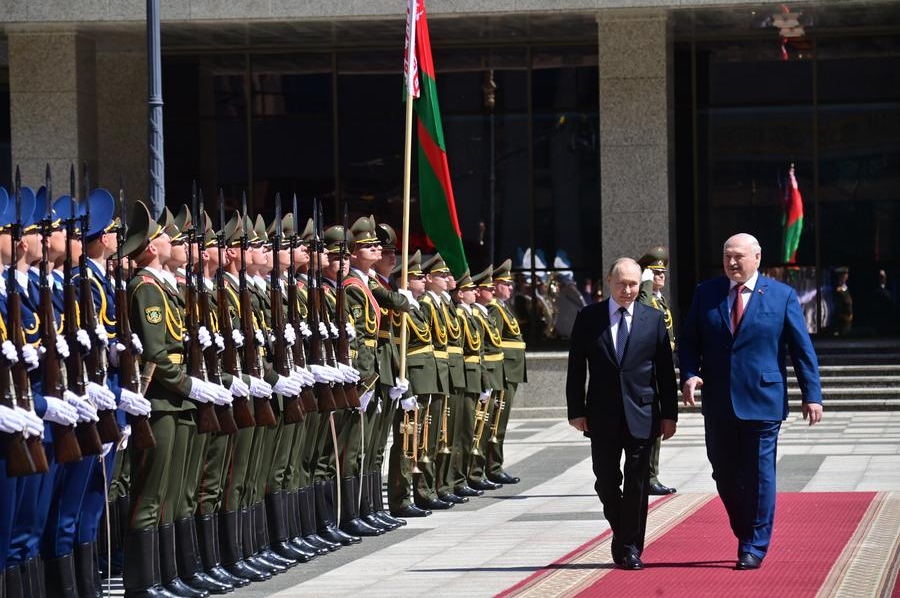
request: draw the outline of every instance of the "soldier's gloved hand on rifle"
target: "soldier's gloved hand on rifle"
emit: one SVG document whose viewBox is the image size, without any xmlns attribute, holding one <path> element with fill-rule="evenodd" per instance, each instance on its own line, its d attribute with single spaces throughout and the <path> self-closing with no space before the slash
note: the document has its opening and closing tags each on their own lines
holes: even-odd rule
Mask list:
<svg viewBox="0 0 900 598">
<path fill-rule="evenodd" d="M 85 352 L 90 351 L 92 347 L 92 342 L 89 335 L 87 331 L 81 328 L 76 331 L 76 339 L 83 348 Z"/>
<path fill-rule="evenodd" d="M 339 337 L 339 331 L 336 325 L 332 322 L 330 322 L 329 325 L 332 340 L 337 340 Z"/>
<path fill-rule="evenodd" d="M 305 376 L 297 370 L 294 369 L 290 371 L 289 376 L 294 382 L 297 385 L 302 389 L 303 387 L 308 386 Z"/>
<path fill-rule="evenodd" d="M 216 395 L 216 399 L 214 399 L 214 403 L 220 406 L 227 405 L 231 405 L 233 401 L 233 397 L 232 392 L 221 385 L 220 384 L 208 383 L 212 388 Z"/>
<path fill-rule="evenodd" d="M 122 388 L 120 396 L 119 409 L 133 416 L 145 416 L 151 414 L 151 403 L 144 397 L 141 394 Z"/>
<path fill-rule="evenodd" d="M 330 384 L 334 379 L 332 369 L 327 366 L 313 364 L 309 366 L 312 374 L 313 374 L 315 383 L 324 384 Z"/>
<path fill-rule="evenodd" d="M 298 368 L 294 369 L 296 374 L 302 381 L 302 386 L 306 387 L 310 387 L 314 385 L 315 381 L 315 377 L 313 376 L 312 372 L 305 368 Z"/>
<path fill-rule="evenodd" d="M 345 322 L 345 329 L 347 336 L 349 340 L 353 340 L 356 338 L 357 334 L 355 327 L 349 322 Z"/>
<path fill-rule="evenodd" d="M 245 397 L 249 396 L 250 392 L 250 387 L 245 383 L 238 376 L 234 376 L 231 384 L 229 389 L 232 395 L 238 397 Z"/>
<path fill-rule="evenodd" d="M 16 413 L 23 417 L 25 424 L 25 432 L 27 437 L 43 437 L 44 429 L 44 421 L 32 410 L 20 409 L 16 408 Z"/>
<path fill-rule="evenodd" d="M 360 376 L 359 371 L 351 366 L 342 363 L 338 363 L 338 368 L 342 376 L 343 382 L 347 383 L 356 384 L 360 380 Z"/>
<path fill-rule="evenodd" d="M 104 347 L 108 346 L 109 342 L 109 338 L 105 326 L 101 323 L 97 323 L 94 330 L 94 333 L 99 343 Z"/>
<path fill-rule="evenodd" d="M 367 407 L 374 395 L 374 390 L 367 390 L 363 394 L 359 396 L 360 405 L 359 410 L 365 413 Z"/>
<path fill-rule="evenodd" d="M 75 408 L 64 401 L 55 397 L 45 395 L 47 406 L 43 419 L 66 426 L 73 425 L 78 421 L 78 414 Z"/>
<path fill-rule="evenodd" d="M 260 329 L 255 329 L 255 340 L 257 345 L 262 347 L 265 343 L 265 339 L 263 333 Z"/>
<path fill-rule="evenodd" d="M 88 396 L 100 410 L 112 410 L 116 409 L 116 405 L 115 394 L 109 389 L 94 382 L 89 382 L 86 387 L 86 392 Z"/>
<path fill-rule="evenodd" d="M 138 354 L 142 354 L 143 348 L 140 338 L 138 337 L 136 333 L 132 333 L 132 338 L 131 336 L 132 344 L 132 349 L 134 353 Z"/>
<path fill-rule="evenodd" d="M 300 394 L 302 388 L 297 380 L 289 376 L 279 376 L 274 385 L 272 386 L 274 391 L 285 396 L 296 396 Z"/>
<path fill-rule="evenodd" d="M 24 417 L 19 410 L 0 405 L 0 431 L 8 434 L 12 434 L 25 431 L 26 426 L 26 422 Z"/>
<path fill-rule="evenodd" d="M 401 378 L 397 377 L 395 380 L 395 385 L 389 388 L 389 398 L 392 400 L 396 400 L 400 398 L 409 388 L 409 384 L 408 380 Z"/>
<path fill-rule="evenodd" d="M 327 327 L 325 323 L 320 321 L 318 325 L 318 330 L 321 337 L 326 338 L 329 336 L 329 332 Z"/>
<path fill-rule="evenodd" d="M 417 401 L 417 397 L 418 396 L 414 395 L 400 401 L 400 405 L 403 410 L 408 412 L 416 410 L 418 406 Z"/>
<path fill-rule="evenodd" d="M 296 341 L 296 334 L 294 328 L 291 323 L 286 323 L 284 327 L 284 339 L 287 346 L 292 346 Z"/>
<path fill-rule="evenodd" d="M 18 362 L 18 355 L 14 345 L 10 340 L 5 340 L 0 347 L 4 356 L 10 364 L 14 364 Z"/>
<path fill-rule="evenodd" d="M 224 338 L 218 333 L 214 333 L 213 338 L 217 349 L 217 353 L 219 354 L 223 353 L 225 349 Z"/>
<path fill-rule="evenodd" d="M 205 350 L 211 346 L 213 341 L 211 335 L 209 331 L 206 327 L 201 325 L 197 331 L 197 339 L 202 349 Z"/>
<path fill-rule="evenodd" d="M 78 421 L 84 422 L 95 421 L 99 421 L 97 410 L 85 397 L 82 397 L 67 389 L 64 393 L 65 402 L 75 408 L 78 416 Z"/>
<path fill-rule="evenodd" d="M 492 389 L 488 388 L 479 394 L 479 400 L 482 404 L 486 404 L 490 397 L 493 391 Z"/>
<path fill-rule="evenodd" d="M 252 396 L 258 398 L 266 398 L 272 395 L 273 389 L 271 385 L 265 381 L 259 378 L 251 376 L 247 376 L 249 380 L 249 391 Z"/>
<path fill-rule="evenodd" d="M 244 343 L 244 336 L 239 329 L 232 329 L 232 339 L 234 343 L 236 348 L 242 347 Z"/>
<path fill-rule="evenodd" d="M 418 308 L 419 304 L 412 294 L 408 289 L 399 289 L 398 292 L 408 300 L 411 306 Z"/>
<path fill-rule="evenodd" d="M 191 385 L 189 393 L 189 398 L 196 401 L 203 403 L 215 402 L 217 398 L 217 392 L 207 382 L 195 377 L 190 377 Z"/>
<path fill-rule="evenodd" d="M 301 321 L 298 325 L 299 330 L 301 335 L 305 338 L 308 338 L 313 334 L 309 327 L 305 321 Z"/>
<path fill-rule="evenodd" d="M 55 344 L 57 352 L 62 359 L 67 359 L 70 354 L 68 344 L 63 336 L 60 335 L 56 337 L 56 342 Z M 45 353 L 47 351 L 41 346 L 41 353 Z"/>
<path fill-rule="evenodd" d="M 28 371 L 31 371 L 35 369 L 39 366 L 39 358 L 38 353 L 34 346 L 28 343 L 24 343 L 21 348 L 21 353 L 23 361 L 26 363 Z"/>
</svg>

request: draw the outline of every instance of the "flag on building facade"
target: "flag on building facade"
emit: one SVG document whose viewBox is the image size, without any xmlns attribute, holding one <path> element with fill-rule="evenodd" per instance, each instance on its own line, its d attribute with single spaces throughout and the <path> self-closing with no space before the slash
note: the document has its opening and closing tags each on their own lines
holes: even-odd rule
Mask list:
<svg viewBox="0 0 900 598">
<path fill-rule="evenodd" d="M 804 216 L 802 198 L 795 175 L 794 165 L 792 164 L 789 170 L 787 183 L 784 188 L 782 225 L 783 231 L 783 248 L 782 263 L 796 263 L 796 256 L 802 232 Z"/>
<path fill-rule="evenodd" d="M 404 67 L 407 97 L 414 98 L 418 144 L 418 165 L 420 209 L 423 227 L 431 240 L 454 275 L 459 277 L 468 267 L 462 241 L 450 176 L 436 88 L 434 68 L 424 0 L 407 0 L 407 29 Z"/>
</svg>

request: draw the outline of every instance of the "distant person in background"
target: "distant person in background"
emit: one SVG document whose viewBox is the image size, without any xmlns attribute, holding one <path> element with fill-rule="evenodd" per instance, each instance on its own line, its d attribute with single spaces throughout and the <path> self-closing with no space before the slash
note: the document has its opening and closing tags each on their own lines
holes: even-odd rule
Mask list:
<svg viewBox="0 0 900 598">
<path fill-rule="evenodd" d="M 585 301 L 580 290 L 572 277 L 570 273 L 562 273 L 558 276 L 559 284 L 559 290 L 556 299 L 556 321 L 555 328 L 558 338 L 565 339 L 569 338 L 578 312 L 586 305 Z"/>
<path fill-rule="evenodd" d="M 604 296 L 602 286 L 598 285 L 596 289 L 592 295 L 592 303 L 596 303 L 604 301 Z"/>
<path fill-rule="evenodd" d="M 850 331 L 852 326 L 853 316 L 853 301 L 847 285 L 849 277 L 849 271 L 847 267 L 839 267 L 834 270 L 836 278 L 836 282 L 833 296 L 834 310 L 834 334 L 837 336 L 846 336 Z"/>
<path fill-rule="evenodd" d="M 878 284 L 874 291 L 872 301 L 872 314 L 873 322 L 876 328 L 876 333 L 880 335 L 893 335 L 896 331 L 896 305 L 892 293 L 887 287 L 887 276 L 884 269 L 878 271 Z"/>
</svg>

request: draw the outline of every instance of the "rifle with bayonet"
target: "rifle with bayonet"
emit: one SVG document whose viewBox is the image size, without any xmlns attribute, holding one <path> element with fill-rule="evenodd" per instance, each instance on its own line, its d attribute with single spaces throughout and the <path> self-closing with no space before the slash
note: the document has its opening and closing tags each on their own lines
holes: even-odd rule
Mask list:
<svg viewBox="0 0 900 598">
<path fill-rule="evenodd" d="M 90 226 L 90 208 L 89 193 L 90 187 L 86 164 L 83 169 L 83 188 L 82 199 L 84 207 L 81 217 L 82 250 L 79 256 L 79 281 L 78 294 L 81 306 L 80 319 L 91 340 L 90 347 L 83 358 L 83 368 L 88 381 L 106 387 L 107 375 L 106 339 L 97 339 L 97 314 L 93 296 L 92 280 L 93 272 L 87 265 L 86 236 Z M 117 442 L 120 437 L 120 432 L 114 409 L 98 410 L 97 431 L 102 442 Z M 75 218 L 75 178 L 74 165 L 70 169 L 70 192 L 72 217 Z M 66 304 L 68 313 L 68 294 L 66 294 Z"/>
<path fill-rule="evenodd" d="M 241 263 L 239 273 L 239 303 L 241 326 L 241 331 L 244 337 L 244 365 L 249 375 L 258 378 L 262 378 L 262 360 L 257 343 L 256 329 L 253 322 L 254 318 L 252 303 L 247 281 L 246 262 L 246 254 L 249 250 L 249 239 L 246 192 L 242 198 L 243 214 L 241 218 L 242 235 L 241 240 Z M 254 397 L 254 415 L 257 426 L 264 427 L 274 426 L 277 422 L 269 398 L 263 397 Z"/>
<path fill-rule="evenodd" d="M 196 262 L 194 254 L 198 237 L 202 238 L 202 227 L 197 208 L 198 196 L 195 181 L 192 190 L 192 223 L 188 230 L 187 239 L 188 246 L 187 253 L 188 257 L 185 269 L 185 326 L 187 338 L 187 344 L 188 376 L 207 381 L 207 372 L 205 360 L 198 333 L 200 325 L 198 318 L 198 292 L 194 269 L 199 268 L 197 262 L 202 263 L 202 257 L 198 253 Z M 221 432 L 221 427 L 217 417 L 214 404 L 210 402 L 196 402 L 198 423 L 198 434 Z M 203 286 L 202 278 L 199 284 Z"/>
<path fill-rule="evenodd" d="M 293 194 L 293 234 L 289 240 L 290 257 L 289 262 L 287 294 L 287 319 L 297 334 L 297 339 L 292 348 L 293 359 L 295 367 L 306 370 L 306 358 L 303 343 L 303 336 L 300 332 L 300 319 L 295 257 L 294 253 L 297 247 L 299 235 L 299 224 L 297 206 L 297 195 Z M 316 397 L 311 388 L 306 386 L 302 388 L 300 396 L 301 406 L 304 412 L 309 413 L 316 412 L 318 408 Z"/>
<path fill-rule="evenodd" d="M 14 197 L 16 209 L 16 218 L 11 227 L 11 263 L 8 269 L 6 282 L 8 322 L 6 327 L 7 337 L 13 344 L 18 358 L 14 364 L 4 360 L 2 376 L 0 374 L 0 400 L 6 406 L 12 409 L 14 405 L 25 410 L 33 411 L 32 395 L 26 367 L 22 353 L 22 348 L 25 341 L 22 325 L 21 300 L 18 283 L 15 277 L 18 259 L 18 246 L 21 240 L 23 231 L 21 212 L 21 185 L 19 168 L 16 167 Z M 12 477 L 37 473 L 44 473 L 48 471 L 48 462 L 39 436 L 26 437 L 21 433 L 7 435 L 5 445 L 7 461 L 7 474 Z"/>
<path fill-rule="evenodd" d="M 236 343 L 234 338 L 231 314 L 228 307 L 229 301 L 224 272 L 225 242 L 224 198 L 221 189 L 219 195 L 219 230 L 217 238 L 218 266 L 216 282 L 217 286 L 217 311 L 219 327 L 225 346 L 222 356 L 221 365 L 224 372 L 236 377 L 241 377 L 240 362 Z M 232 406 L 234 419 L 238 429 L 242 429 L 255 426 L 255 419 L 247 397 L 234 397 Z M 256 340 L 244 338 L 244 342 L 253 342 Z"/>
<path fill-rule="evenodd" d="M 118 364 L 120 386 L 132 392 L 142 394 L 147 390 L 142 387 L 138 354 L 135 348 L 129 317 L 129 306 L 126 285 L 125 257 L 122 251 L 127 234 L 124 183 L 120 178 L 118 197 L 119 215 L 119 225 L 117 229 L 117 243 L 115 277 L 116 332 L 116 353 Z M 138 450 L 144 450 L 156 447 L 156 441 L 147 415 L 139 416 L 128 414 L 127 419 L 132 431 L 130 439 L 131 446 Z M 149 379 L 156 364 L 148 363 L 146 377 Z"/>
<path fill-rule="evenodd" d="M 272 331 L 275 338 L 273 347 L 272 358 L 273 367 L 279 376 L 290 376 L 293 366 L 292 353 L 287 351 L 285 336 L 285 323 L 284 300 L 282 289 L 280 258 L 283 229 L 280 193 L 276 193 L 274 232 L 272 239 L 273 265 L 270 275 L 270 302 Z M 299 395 L 293 396 L 283 396 L 283 405 L 282 410 L 285 423 L 290 424 L 301 422 L 304 417 Z M 295 338 L 295 343 L 300 342 Z"/>
<path fill-rule="evenodd" d="M 349 338 L 346 328 L 347 321 L 346 316 L 346 294 L 344 286 L 344 266 L 345 254 L 348 250 L 348 238 L 349 230 L 347 205 L 345 203 L 343 218 L 343 238 L 340 251 L 339 266 L 336 283 L 336 302 L 335 317 L 338 336 L 336 340 L 335 357 L 336 362 L 347 366 L 351 365 Z M 361 405 L 355 382 L 344 382 L 343 386 L 347 399 L 349 407 L 358 409 Z"/>
<path fill-rule="evenodd" d="M 47 209 L 41 224 L 42 246 L 42 256 L 39 269 L 39 299 L 38 308 L 40 337 L 43 350 L 42 379 L 42 390 L 45 395 L 65 400 L 66 383 L 64 361 L 57 348 L 57 323 L 53 305 L 52 290 L 50 284 L 51 269 L 49 261 L 49 245 L 52 232 L 52 183 L 49 166 L 47 164 L 45 179 Z M 65 463 L 77 461 L 82 458 L 82 448 L 75 430 L 76 426 L 63 425 L 53 422 L 52 427 L 57 463 Z M 98 448 L 96 455 L 103 451 L 97 436 Z M 88 450 L 94 447 L 85 446 Z"/>
<path fill-rule="evenodd" d="M 307 321 L 311 334 L 309 341 L 310 350 L 309 361 L 311 365 L 324 365 L 324 338 L 320 331 L 320 315 L 323 309 L 324 301 L 321 286 L 321 262 L 322 240 L 319 234 L 319 216 L 316 199 L 314 200 L 313 215 L 314 224 L 313 228 L 314 234 L 310 254 L 311 260 L 309 272 L 308 304 Z M 317 381 L 314 386 L 318 404 L 318 412 L 323 413 L 333 412 L 338 408 L 332 387 L 329 383 Z"/>
<path fill-rule="evenodd" d="M 321 283 L 321 267 L 317 274 L 320 279 L 319 292 L 322 296 L 320 304 L 322 308 L 320 316 L 325 325 L 325 329 L 330 333 L 332 330 L 332 324 L 330 315 L 325 297 L 325 288 Z M 344 383 L 335 383 L 332 389 L 336 404 L 338 409 L 346 409 L 350 407 L 349 399 L 344 388 Z M 337 369 L 338 365 L 333 339 L 331 335 L 327 334 L 324 338 L 323 342 L 325 350 L 325 357 L 330 367 Z M 319 204 L 319 224 L 322 228 L 321 235 L 324 240 L 324 220 L 321 211 L 321 204 Z M 343 247 L 339 252 L 341 257 L 340 268 L 342 273 L 343 263 Z"/>
</svg>

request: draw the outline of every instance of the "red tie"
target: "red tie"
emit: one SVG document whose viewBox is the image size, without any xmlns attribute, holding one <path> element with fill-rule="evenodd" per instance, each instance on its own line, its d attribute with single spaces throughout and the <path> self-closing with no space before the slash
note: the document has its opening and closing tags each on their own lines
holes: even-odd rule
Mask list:
<svg viewBox="0 0 900 598">
<path fill-rule="evenodd" d="M 742 296 L 743 284 L 738 284 L 734 287 L 735 291 L 735 298 L 732 307 L 731 314 L 732 332 L 735 333 L 740 323 L 744 309 Z"/>
</svg>

